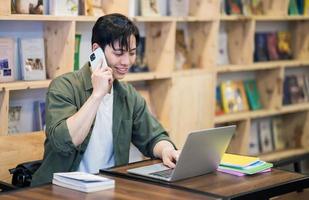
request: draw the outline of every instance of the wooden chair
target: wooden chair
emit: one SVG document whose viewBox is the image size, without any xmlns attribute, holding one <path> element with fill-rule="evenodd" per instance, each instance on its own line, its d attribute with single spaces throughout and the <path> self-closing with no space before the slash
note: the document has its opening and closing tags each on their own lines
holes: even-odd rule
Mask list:
<svg viewBox="0 0 309 200">
<path fill-rule="evenodd" d="M 0 170 L 0 180 L 5 183 L 2 184 L 0 183 L 5 189 L 9 189 L 4 185 L 7 183 L 11 183 L 12 176 L 8 170 L 12 168 L 15 168 L 18 164 L 35 160 L 39 160 L 43 158 L 44 145 L 45 135 L 43 131 L 39 132 L 31 133 L 25 133 L 13 135 L 5 136 L 0 136 L 0 161 L 1 165 Z"/>
</svg>

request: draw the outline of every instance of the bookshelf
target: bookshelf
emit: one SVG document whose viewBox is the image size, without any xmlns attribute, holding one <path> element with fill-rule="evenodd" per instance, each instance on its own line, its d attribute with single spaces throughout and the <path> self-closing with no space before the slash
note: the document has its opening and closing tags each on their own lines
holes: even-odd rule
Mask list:
<svg viewBox="0 0 309 200">
<path fill-rule="evenodd" d="M 159 120 L 170 133 L 171 138 L 181 148 L 189 131 L 213 127 L 226 123 L 234 123 L 238 125 L 237 132 L 229 148 L 229 152 L 248 154 L 248 145 L 250 137 L 250 128 L 254 119 L 273 116 L 283 116 L 285 121 L 290 125 L 285 127 L 291 131 L 296 125 L 300 127 L 302 138 L 308 137 L 309 133 L 309 102 L 293 105 L 282 105 L 282 86 L 286 69 L 301 68 L 306 69 L 309 65 L 309 51 L 306 45 L 309 35 L 309 16 L 287 16 L 287 0 L 282 1 L 262 0 L 279 5 L 268 6 L 266 14 L 262 16 L 229 16 L 220 14 L 220 1 L 214 0 L 190 0 L 189 16 L 183 17 L 162 16 L 158 17 L 150 17 L 134 16 L 132 20 L 145 26 L 146 46 L 146 56 L 149 63 L 150 72 L 132 74 L 128 74 L 123 81 L 130 82 L 146 82 L 149 87 L 150 97 Z M 0 10 L 0 22 L 16 23 L 21 22 L 42 24 L 46 50 L 47 81 L 17 81 L 9 83 L 0 83 L 0 137 L 12 137 L 7 135 L 8 125 L 8 113 L 11 91 L 28 90 L 47 87 L 52 79 L 59 75 L 73 70 L 74 46 L 74 39 L 78 23 L 94 23 L 98 17 L 88 16 L 75 16 L 27 15 L 11 14 L 10 7 L 10 0 L 6 0 L 1 3 Z M 263 109 L 255 111 L 249 111 L 215 116 L 215 90 L 217 81 L 223 74 L 253 72 L 257 78 L 257 83 L 260 90 Z M 270 23 L 275 24 L 283 22 L 291 24 L 293 35 L 293 60 L 258 62 L 253 62 L 254 40 L 254 35 L 258 23 Z M 181 70 L 175 70 L 175 62 L 176 30 L 179 24 L 187 26 L 189 31 L 189 40 L 191 44 L 189 50 L 192 57 L 189 69 Z M 228 38 L 228 48 L 230 61 L 228 65 L 217 66 L 218 33 L 221 25 L 226 26 Z M 275 151 L 261 156 L 268 161 L 293 155 L 306 150 L 309 146 L 304 142 L 294 149 L 287 149 L 279 152 Z M 112 11 L 117 11 L 117 7 L 112 7 Z M 26 134 L 20 134 L 20 137 L 26 137 Z M 118 1 L 114 1 L 116 6 Z M 297 120 L 302 122 L 300 125 Z"/>
</svg>

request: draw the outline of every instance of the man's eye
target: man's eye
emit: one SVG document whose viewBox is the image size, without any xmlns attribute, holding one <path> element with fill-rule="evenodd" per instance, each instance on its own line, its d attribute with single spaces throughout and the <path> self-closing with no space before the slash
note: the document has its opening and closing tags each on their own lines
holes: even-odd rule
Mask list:
<svg viewBox="0 0 309 200">
<path fill-rule="evenodd" d="M 135 56 L 136 54 L 136 52 L 135 51 L 128 53 L 132 56 Z"/>
</svg>

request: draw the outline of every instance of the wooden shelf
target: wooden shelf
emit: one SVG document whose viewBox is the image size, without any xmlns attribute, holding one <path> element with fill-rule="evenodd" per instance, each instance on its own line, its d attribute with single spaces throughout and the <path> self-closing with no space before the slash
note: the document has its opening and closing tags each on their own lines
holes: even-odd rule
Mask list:
<svg viewBox="0 0 309 200">
<path fill-rule="evenodd" d="M 258 156 L 261 160 L 268 162 L 277 162 L 282 161 L 282 160 L 291 158 L 299 156 L 306 154 L 309 154 L 309 149 L 299 148 L 295 149 L 291 149 L 279 151 L 277 151 L 265 154 L 262 154 Z"/>
<path fill-rule="evenodd" d="M 3 83 L 0 83 L 0 89 L 3 90 L 17 90 L 30 89 L 47 88 L 49 85 L 51 81 L 52 80 L 41 80 L 37 81 L 19 81 Z"/>
<path fill-rule="evenodd" d="M 216 19 L 217 18 L 201 18 L 190 16 L 183 17 L 167 16 L 157 16 L 151 17 L 139 16 L 135 16 L 137 17 L 132 17 L 132 20 L 139 22 L 175 22 L 195 22 L 212 21 Z"/>
<path fill-rule="evenodd" d="M 260 15 L 251 16 L 237 15 L 221 15 L 220 18 L 221 21 L 233 21 L 248 20 L 265 21 L 290 21 L 305 20 L 309 20 L 309 16 L 298 15 L 292 16 L 289 15 L 285 16 L 278 16 L 264 15 L 266 16 Z"/>
<path fill-rule="evenodd" d="M 123 80 L 121 80 L 127 82 L 138 81 L 155 80 L 158 79 L 166 79 L 171 78 L 171 74 L 167 74 L 152 72 L 145 72 L 141 73 L 131 73 L 127 74 Z"/>
<path fill-rule="evenodd" d="M 285 61 L 276 61 L 262 62 L 258 62 L 250 64 L 234 65 L 228 65 L 216 66 L 216 71 L 219 73 L 227 73 L 232 72 L 247 71 L 265 70 L 269 69 L 280 68 L 285 67 L 283 68 L 300 67 L 309 65 L 309 61 L 288 60 L 283 60 Z"/>
<path fill-rule="evenodd" d="M 175 71 L 173 72 L 173 76 L 188 76 L 197 75 L 201 73 L 208 72 L 215 72 L 215 68 L 211 69 L 191 69 L 183 70 Z"/>
<path fill-rule="evenodd" d="M 237 113 L 225 114 L 217 116 L 215 116 L 215 124 L 239 121 L 249 119 L 259 118 L 277 115 L 284 114 L 292 113 L 309 110 L 309 103 L 300 103 L 302 104 L 289 105 L 281 107 L 283 108 L 277 109 L 259 110 L 255 111 L 241 112 Z"/>
</svg>

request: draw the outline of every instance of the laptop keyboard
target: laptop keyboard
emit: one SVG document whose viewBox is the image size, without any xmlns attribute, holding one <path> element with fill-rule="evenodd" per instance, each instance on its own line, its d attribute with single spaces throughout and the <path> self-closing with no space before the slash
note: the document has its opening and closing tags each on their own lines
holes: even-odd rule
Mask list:
<svg viewBox="0 0 309 200">
<path fill-rule="evenodd" d="M 161 176 L 159 177 L 170 178 L 171 177 L 173 170 L 174 169 L 166 169 L 168 170 L 164 170 L 156 172 L 150 173 L 150 175 Z"/>
</svg>

